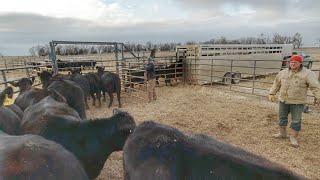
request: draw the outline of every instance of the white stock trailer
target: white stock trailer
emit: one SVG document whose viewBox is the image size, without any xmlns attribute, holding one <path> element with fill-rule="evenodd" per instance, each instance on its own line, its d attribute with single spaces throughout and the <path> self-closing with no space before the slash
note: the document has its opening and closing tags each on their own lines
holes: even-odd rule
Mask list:
<svg viewBox="0 0 320 180">
<path fill-rule="evenodd" d="M 199 84 L 206 84 L 214 82 L 220 82 L 225 84 L 234 83 L 238 83 L 241 79 L 255 76 L 265 75 L 281 71 L 283 60 L 292 55 L 293 49 L 293 44 L 197 44 L 195 45 L 176 46 L 177 57 L 185 56 L 186 60 L 186 68 L 187 76 L 191 81 L 195 81 Z"/>
</svg>

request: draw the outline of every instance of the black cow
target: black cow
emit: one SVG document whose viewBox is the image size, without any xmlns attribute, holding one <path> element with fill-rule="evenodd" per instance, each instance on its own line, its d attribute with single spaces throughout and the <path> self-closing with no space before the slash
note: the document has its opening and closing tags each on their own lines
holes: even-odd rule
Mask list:
<svg viewBox="0 0 320 180">
<path fill-rule="evenodd" d="M 175 62 L 175 63 L 165 67 L 165 68 L 160 70 L 161 77 L 165 79 L 165 81 L 166 87 L 169 83 L 172 87 L 172 81 L 173 79 L 178 80 L 175 78 L 179 78 L 183 76 L 183 66 L 182 59 Z"/>
<path fill-rule="evenodd" d="M 32 79 L 26 78 L 22 78 L 16 82 L 17 81 L 10 82 L 8 83 L 16 87 L 19 87 L 20 94 L 26 91 L 31 89 L 32 87 L 33 82 L 34 84 L 35 77 L 30 78 Z"/>
<path fill-rule="evenodd" d="M 89 109 L 88 103 L 87 100 L 88 96 L 89 98 L 90 92 L 90 86 L 89 82 L 87 78 L 81 74 L 81 70 L 80 68 L 78 69 L 73 69 L 69 72 L 71 72 L 70 79 L 70 80 L 75 82 L 80 86 L 84 93 L 84 97 L 85 103 L 86 108 Z"/>
<path fill-rule="evenodd" d="M 68 150 L 74 154 L 82 164 L 90 179 L 97 178 L 108 157 L 112 152 L 122 150 L 125 141 L 135 127 L 135 123 L 133 117 L 126 112 L 116 112 L 112 117 L 93 120 L 83 121 L 74 114 L 71 110 L 67 110 L 67 105 L 61 105 L 64 103 L 56 102 L 52 97 L 48 97 L 26 110 L 21 125 L 21 129 L 24 134 L 35 134 L 43 136 L 47 139 L 52 140 L 64 146 Z"/>
<path fill-rule="evenodd" d="M 7 87 L 1 92 L 0 93 L 0 106 L 2 106 L 4 102 L 7 97 L 10 98 L 12 98 L 14 93 L 13 88 L 11 87 Z"/>
<path fill-rule="evenodd" d="M 53 75 L 53 71 L 41 71 L 43 72 L 38 72 L 37 74 L 39 77 L 42 84 L 42 88 L 45 89 L 51 84 L 49 83 L 51 83 L 53 82 L 49 80 L 51 79 Z"/>
<path fill-rule="evenodd" d="M 90 94 L 93 100 L 92 103 L 93 106 L 95 106 L 96 97 L 95 99 L 96 96 L 97 98 L 99 103 L 99 107 L 101 107 L 101 94 L 100 79 L 97 73 L 94 73 L 90 72 L 84 75 L 87 79 L 89 83 L 90 89 Z"/>
<path fill-rule="evenodd" d="M 279 180 L 289 180 L 307 179 L 290 171 L 285 168 L 266 159 L 236 147 L 216 140 L 210 137 L 203 135 L 197 135 L 187 136 L 176 129 L 168 126 L 148 121 L 141 124 L 137 127 L 132 135 L 128 139 L 124 147 L 124 167 L 126 180 L 136 180 L 145 179 L 143 180 L 182 179 L 194 180 L 203 179 L 222 179 L 245 180 L 268 179 Z"/>
<path fill-rule="evenodd" d="M 139 70 L 129 71 L 127 73 L 127 81 L 125 86 L 127 87 L 134 88 L 134 84 L 143 84 L 145 81 L 144 72 L 146 72 L 142 69 L 143 70 Z"/>
<path fill-rule="evenodd" d="M 6 87 L 4 91 L 0 93 L 0 107 L 3 106 L 4 101 L 6 97 L 7 95 L 7 97 L 12 99 L 13 97 L 14 92 L 12 87 Z M 11 110 L 16 113 L 19 117 L 20 118 L 22 118 L 23 115 L 23 111 L 15 104 L 12 104 L 4 106 L 8 108 Z"/>
<path fill-rule="evenodd" d="M 120 99 L 121 91 L 121 82 L 119 77 L 117 74 L 110 72 L 106 72 L 104 71 L 104 67 L 97 67 L 98 73 L 98 75 L 100 79 L 100 86 L 104 95 L 104 100 L 105 98 L 105 92 L 107 92 L 109 96 L 110 100 L 108 107 L 110 108 L 113 102 L 113 93 L 117 93 L 118 105 L 120 109 L 121 105 L 121 101 Z"/>
<path fill-rule="evenodd" d="M 53 82 L 59 80 L 70 80 L 70 76 L 69 75 L 59 74 L 58 74 L 54 76 L 52 71 L 41 71 L 43 72 L 38 72 L 37 74 L 39 77 L 42 84 L 42 88 L 45 89 Z"/>
<path fill-rule="evenodd" d="M 84 92 L 83 91 L 79 85 L 75 82 L 66 79 L 70 77 L 63 75 L 52 76 L 52 73 L 45 71 L 44 71 L 38 74 L 43 85 L 43 89 L 51 89 L 56 91 L 65 97 L 68 105 L 76 110 L 79 114 L 81 118 L 86 119 L 85 104 Z"/>
<path fill-rule="evenodd" d="M 31 89 L 19 94 L 15 100 L 14 104 L 15 104 L 23 111 L 28 107 L 38 102 L 50 94 L 49 93 L 46 89 L 31 88 L 33 89 Z"/>
<path fill-rule="evenodd" d="M 15 104 L 11 104 L 11 105 L 4 106 L 8 108 L 15 113 L 17 114 L 15 115 L 19 115 L 18 116 L 21 120 L 23 116 L 23 112 L 21 108 Z"/>
<path fill-rule="evenodd" d="M 25 180 L 29 179 L 36 180 L 68 180 L 72 179 L 79 180 L 89 180 L 79 161 L 75 158 L 73 154 L 66 150 L 60 145 L 56 143 L 35 135 L 13 136 L 8 135 L 0 131 L 0 179 L 9 180 Z"/>
<path fill-rule="evenodd" d="M 145 69 L 143 68 L 140 70 L 133 70 L 127 71 L 127 80 L 128 82 L 124 85 L 127 87 L 135 88 L 134 87 L 134 83 L 138 84 L 142 84 L 145 83 L 146 80 L 145 79 L 146 77 L 144 76 L 145 72 Z M 165 68 L 167 68 L 162 65 L 164 64 L 159 64 L 155 65 L 155 72 L 156 84 L 159 85 L 159 77 L 161 77 L 166 73 Z"/>
<path fill-rule="evenodd" d="M 3 103 L 6 96 L 10 98 L 12 98 L 13 90 L 11 87 L 7 87 L 4 91 L 0 93 L 0 129 L 7 133 L 12 135 L 16 135 L 20 133 L 20 126 L 21 118 L 18 116 L 21 114 L 18 114 L 14 111 L 12 109 L 14 107 L 13 105 L 11 109 L 10 107 L 12 105 L 8 106 L 3 106 Z"/>
</svg>

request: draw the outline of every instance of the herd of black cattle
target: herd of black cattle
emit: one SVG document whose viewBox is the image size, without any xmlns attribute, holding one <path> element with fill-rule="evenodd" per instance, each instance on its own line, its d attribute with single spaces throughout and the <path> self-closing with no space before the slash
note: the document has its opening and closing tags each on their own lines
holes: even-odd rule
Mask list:
<svg viewBox="0 0 320 180">
<path fill-rule="evenodd" d="M 13 89 L 8 87 L 0 93 L 0 179 L 20 180 L 29 179 L 36 180 L 49 179 L 70 180 L 95 179 L 100 173 L 106 161 L 111 153 L 117 151 L 123 151 L 123 159 L 124 177 L 128 180 L 139 180 L 188 179 L 192 180 L 221 179 L 241 179 L 245 180 L 252 179 L 306 179 L 306 178 L 264 158 L 253 154 L 231 145 L 221 142 L 202 134 L 187 135 L 172 127 L 151 121 L 146 121 L 137 126 L 133 116 L 126 112 L 115 108 L 111 117 L 87 120 L 86 115 L 87 97 L 91 95 L 94 106 L 96 97 L 101 107 L 101 96 L 107 92 L 110 97 L 109 108 L 112 104 L 112 94 L 117 93 L 119 107 L 121 107 L 120 94 L 121 89 L 119 75 L 105 71 L 101 66 L 96 73 L 80 74 L 78 70 L 74 70 L 70 75 L 59 75 L 53 76 L 50 72 L 44 71 L 39 74 L 43 87 L 42 89 L 32 87 L 33 80 L 25 78 L 11 84 L 19 87 L 20 92 L 13 105 L 3 105 L 5 98 L 13 96 Z"/>
</svg>

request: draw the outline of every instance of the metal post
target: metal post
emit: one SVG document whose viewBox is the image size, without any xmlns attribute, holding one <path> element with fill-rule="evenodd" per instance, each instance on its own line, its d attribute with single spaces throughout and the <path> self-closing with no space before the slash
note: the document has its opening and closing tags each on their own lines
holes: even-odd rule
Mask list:
<svg viewBox="0 0 320 180">
<path fill-rule="evenodd" d="M 131 88 L 131 82 L 132 84 L 131 79 L 132 81 L 131 72 L 131 65 L 129 61 L 128 67 L 129 65 L 128 69 L 129 67 L 127 75 L 128 84 L 129 82 L 128 90 L 130 94 L 130 97 L 133 90 Z"/>
<path fill-rule="evenodd" d="M 7 80 L 6 75 L 4 70 L 1 71 L 3 79 L 5 86 L 5 87 L 9 86 L 7 84 Z"/>
<path fill-rule="evenodd" d="M 212 57 L 211 66 L 211 87 L 213 84 L 213 76 L 212 78 L 213 74 L 213 59 Z"/>
<path fill-rule="evenodd" d="M 6 71 L 8 67 L 7 66 L 7 61 L 5 57 L 4 59 L 5 67 Z M 8 72 L 8 71 L 7 70 L 7 72 Z"/>
<path fill-rule="evenodd" d="M 56 75 L 58 74 L 58 64 L 56 58 L 55 48 L 55 44 L 52 42 L 48 43 L 50 44 L 50 50 L 51 50 L 49 54 L 49 58 L 50 58 L 52 62 L 53 74 Z"/>
<path fill-rule="evenodd" d="M 116 73 L 119 74 L 119 66 L 118 59 L 119 61 L 118 52 L 118 44 L 116 43 L 114 44 L 115 48 L 115 52 L 116 64 Z"/>
<path fill-rule="evenodd" d="M 121 50 L 122 60 L 124 60 L 124 46 L 122 42 L 121 46 Z"/>
<path fill-rule="evenodd" d="M 29 69 L 27 66 L 27 62 L 25 61 L 24 60 L 24 64 L 26 72 L 27 77 L 30 78 L 30 74 Z"/>
<path fill-rule="evenodd" d="M 230 72 L 230 81 L 229 90 L 231 90 L 232 86 L 232 81 L 233 67 L 233 61 L 235 60 L 231 60 L 231 65 L 230 69 L 231 67 Z"/>
<path fill-rule="evenodd" d="M 255 85 L 256 73 L 256 60 L 254 60 L 254 66 L 253 77 L 253 81 L 252 94 L 254 94 Z"/>
</svg>

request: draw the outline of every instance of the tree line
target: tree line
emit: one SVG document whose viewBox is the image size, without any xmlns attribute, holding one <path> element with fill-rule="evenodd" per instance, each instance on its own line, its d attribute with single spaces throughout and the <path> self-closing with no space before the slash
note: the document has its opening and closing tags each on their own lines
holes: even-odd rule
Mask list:
<svg viewBox="0 0 320 180">
<path fill-rule="evenodd" d="M 262 33 L 255 37 L 244 37 L 237 39 L 228 39 L 223 36 L 219 38 L 215 39 L 211 39 L 206 41 L 201 42 L 193 41 L 188 41 L 184 44 L 180 43 L 154 43 L 150 42 L 142 43 L 138 43 L 128 42 L 124 43 L 127 48 L 123 49 L 124 52 L 129 51 L 129 50 L 134 52 L 147 51 L 154 48 L 160 51 L 174 51 L 177 45 L 182 45 L 187 44 L 185 45 L 199 44 L 197 43 L 204 44 L 272 44 L 293 44 L 294 48 L 300 48 L 302 45 L 302 35 L 297 32 L 293 36 L 283 35 L 276 33 L 271 37 L 267 36 Z M 58 45 L 55 49 L 57 55 L 76 55 L 97 54 L 110 53 L 115 51 L 114 46 L 102 45 Z M 48 44 L 44 45 L 39 45 L 31 47 L 29 50 L 30 55 L 35 56 L 46 56 L 50 53 L 50 48 Z"/>
</svg>

